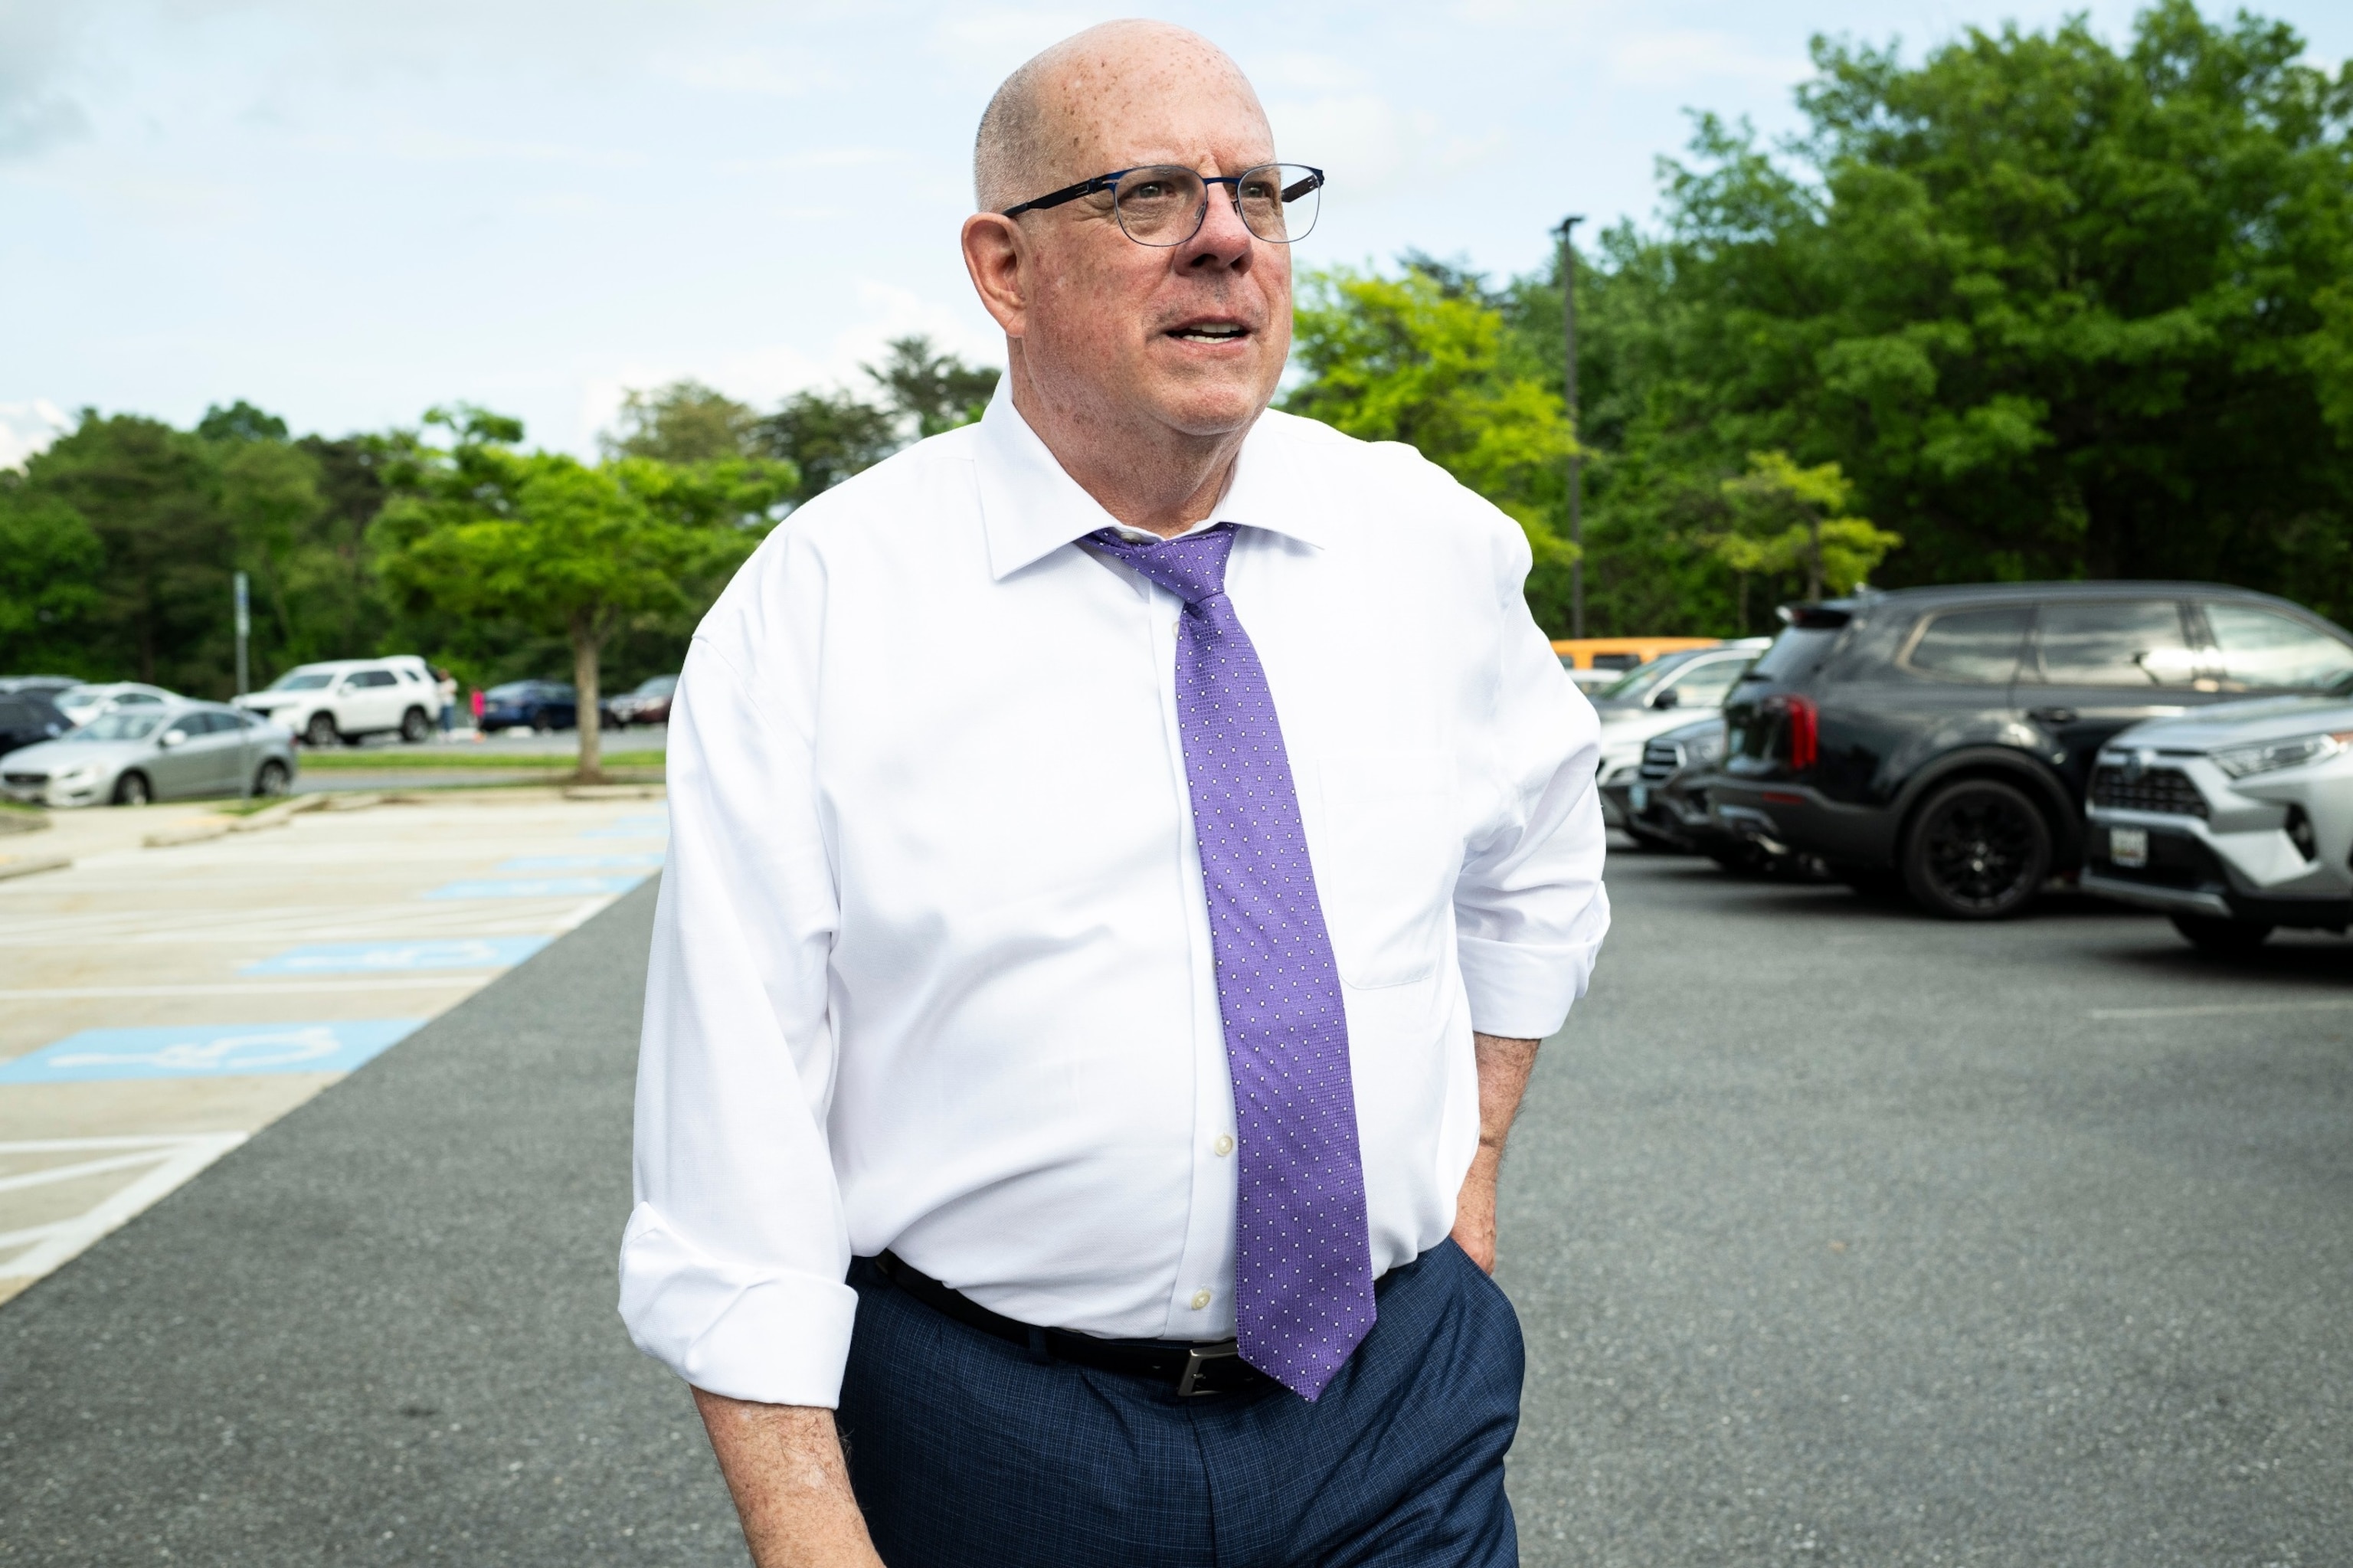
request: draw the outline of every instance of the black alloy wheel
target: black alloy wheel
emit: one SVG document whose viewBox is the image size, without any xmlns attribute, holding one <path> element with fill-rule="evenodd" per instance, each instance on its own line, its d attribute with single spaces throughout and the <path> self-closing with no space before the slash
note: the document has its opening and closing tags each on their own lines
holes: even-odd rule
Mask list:
<svg viewBox="0 0 2353 1568">
<path fill-rule="evenodd" d="M 335 721 L 332 714 L 322 711 L 312 715 L 303 732 L 304 742 L 314 747 L 322 748 L 334 745 L 339 737 Z"/>
<path fill-rule="evenodd" d="M 412 707 L 404 714 L 400 727 L 400 736 L 403 742 L 411 745 L 423 744 L 430 733 L 429 720 L 421 709 Z"/>
<path fill-rule="evenodd" d="M 2268 939 L 2274 927 L 2269 924 L 2197 915 L 2175 915 L 2169 917 L 2179 934 L 2202 952 L 2221 956 L 2238 956 L 2253 952 Z"/>
<path fill-rule="evenodd" d="M 285 765 L 274 759 L 264 762 L 258 771 L 253 790 L 258 797 L 277 798 L 287 794 L 290 787 L 290 774 Z"/>
<path fill-rule="evenodd" d="M 1915 816 L 1906 840 L 1900 865 L 1905 888 L 1924 909 L 1949 919 L 1995 919 L 2014 916 L 2031 903 L 2051 872 L 2052 833 L 2038 808 L 2013 786 L 1989 779 L 1970 779 L 1953 784 L 1933 796 Z"/>
<path fill-rule="evenodd" d="M 531 727 L 534 733 L 543 734 L 552 733 L 554 727 L 551 715 L 544 709 L 533 713 L 531 722 Z"/>
<path fill-rule="evenodd" d="M 153 797 L 152 785 L 144 775 L 136 771 L 128 771 L 120 777 L 112 794 L 113 805 L 129 807 L 143 807 L 151 803 Z"/>
</svg>

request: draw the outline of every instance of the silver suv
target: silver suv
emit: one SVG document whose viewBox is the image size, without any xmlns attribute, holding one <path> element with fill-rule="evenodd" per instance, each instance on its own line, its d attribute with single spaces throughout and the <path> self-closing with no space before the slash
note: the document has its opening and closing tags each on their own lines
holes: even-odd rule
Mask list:
<svg viewBox="0 0 2353 1568">
<path fill-rule="evenodd" d="M 2353 920 L 2353 678 L 2327 695 L 2279 697 L 2220 705 L 2189 715 L 2142 723 L 2116 736 L 2099 754 L 2089 794 L 2085 890 L 2168 913 L 2185 938 L 2202 948 L 2221 951 L 2251 950 L 2279 927 L 2345 930 Z"/>
</svg>

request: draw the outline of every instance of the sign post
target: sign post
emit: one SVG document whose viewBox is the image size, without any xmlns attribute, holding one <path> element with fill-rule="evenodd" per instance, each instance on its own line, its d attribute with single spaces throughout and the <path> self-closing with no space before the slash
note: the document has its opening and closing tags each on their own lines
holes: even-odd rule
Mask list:
<svg viewBox="0 0 2353 1568">
<path fill-rule="evenodd" d="M 237 695 L 243 696 L 248 691 L 248 644 L 250 629 L 248 574 L 241 570 L 234 573 L 234 614 L 236 683 Z M 253 779 L 249 739 L 252 727 L 249 715 L 241 716 L 239 726 L 240 780 L 240 804 L 249 803 Z"/>
</svg>

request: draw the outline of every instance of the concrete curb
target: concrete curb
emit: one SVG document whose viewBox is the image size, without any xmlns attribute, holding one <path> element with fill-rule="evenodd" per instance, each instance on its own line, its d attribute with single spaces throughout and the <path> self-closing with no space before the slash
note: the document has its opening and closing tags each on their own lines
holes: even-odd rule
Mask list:
<svg viewBox="0 0 2353 1568">
<path fill-rule="evenodd" d="M 73 863 L 69 858 L 58 856 L 27 858 L 21 860 L 0 860 L 0 881 L 69 867 Z"/>
<path fill-rule="evenodd" d="M 212 841 L 234 833 L 248 833 L 283 826 L 300 813 L 326 809 L 357 809 L 333 805 L 334 797 L 307 796 L 284 800 L 243 818 L 214 819 L 146 835 L 143 842 L 146 848 L 166 848 Z M 352 797 L 363 805 L 377 803 L 378 796 Z"/>
</svg>

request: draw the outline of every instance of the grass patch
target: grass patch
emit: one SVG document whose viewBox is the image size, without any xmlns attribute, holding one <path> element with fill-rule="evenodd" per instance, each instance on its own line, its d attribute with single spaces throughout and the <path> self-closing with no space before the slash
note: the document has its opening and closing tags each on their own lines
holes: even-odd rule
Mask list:
<svg viewBox="0 0 2353 1568">
<path fill-rule="evenodd" d="M 303 772 L 346 770 L 371 771 L 467 769 L 479 768 L 514 771 L 572 773 L 576 768 L 576 754 L 529 756 L 503 755 L 451 747 L 405 747 L 302 753 L 300 765 Z M 661 768 L 666 757 L 661 751 L 606 751 L 602 758 L 605 768 Z"/>
</svg>

